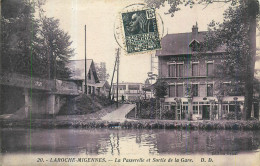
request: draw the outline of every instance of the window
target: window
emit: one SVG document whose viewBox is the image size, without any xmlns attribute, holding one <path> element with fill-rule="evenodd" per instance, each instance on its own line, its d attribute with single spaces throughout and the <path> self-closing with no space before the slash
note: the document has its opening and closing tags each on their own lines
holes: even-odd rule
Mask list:
<svg viewBox="0 0 260 166">
<path fill-rule="evenodd" d="M 177 97 L 183 97 L 183 85 L 177 85 Z"/>
<path fill-rule="evenodd" d="M 88 94 L 91 94 L 91 88 L 92 90 L 91 86 L 88 86 Z"/>
<path fill-rule="evenodd" d="M 175 97 L 176 96 L 175 93 L 175 85 L 170 85 L 169 88 L 169 97 Z"/>
<path fill-rule="evenodd" d="M 183 111 L 183 112 L 188 113 L 188 107 L 189 106 L 185 105 L 182 107 Z"/>
<path fill-rule="evenodd" d="M 91 71 L 89 71 L 88 75 L 88 79 L 91 80 Z"/>
<path fill-rule="evenodd" d="M 212 76 L 213 74 L 213 63 L 207 63 L 207 76 Z"/>
<path fill-rule="evenodd" d="M 213 84 L 207 84 L 207 96 L 213 96 Z"/>
<path fill-rule="evenodd" d="M 222 105 L 223 114 L 229 113 L 228 112 L 228 105 Z"/>
<path fill-rule="evenodd" d="M 183 77 L 183 72 L 184 72 L 183 68 L 183 64 L 177 64 L 176 71 L 177 69 L 176 75 L 177 73 L 177 77 Z"/>
<path fill-rule="evenodd" d="M 198 95 L 198 84 L 192 84 L 192 93 L 194 97 L 197 97 Z"/>
<path fill-rule="evenodd" d="M 174 64 L 170 64 L 168 67 L 168 76 L 171 77 L 175 77 L 176 75 L 176 65 Z"/>
<path fill-rule="evenodd" d="M 198 114 L 198 105 L 193 105 L 193 114 Z"/>
<path fill-rule="evenodd" d="M 139 90 L 139 87 L 141 86 L 137 85 L 129 85 L 128 88 L 130 90 Z"/>
<path fill-rule="evenodd" d="M 198 72 L 198 63 L 193 63 L 192 66 L 192 76 L 198 76 L 199 75 Z"/>
<path fill-rule="evenodd" d="M 120 85 L 118 86 L 119 90 L 126 90 L 126 85 Z"/>
<path fill-rule="evenodd" d="M 203 108 L 202 107 L 204 106 L 200 105 L 199 108 L 199 114 L 202 114 L 202 110 Z"/>
<path fill-rule="evenodd" d="M 128 96 L 128 100 L 137 100 L 138 98 L 138 96 Z"/>
</svg>

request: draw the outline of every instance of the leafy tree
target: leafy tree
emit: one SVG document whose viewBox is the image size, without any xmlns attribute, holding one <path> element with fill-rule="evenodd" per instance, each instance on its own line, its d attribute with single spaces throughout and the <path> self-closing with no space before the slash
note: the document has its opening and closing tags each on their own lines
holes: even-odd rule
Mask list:
<svg viewBox="0 0 260 166">
<path fill-rule="evenodd" d="M 107 73 L 106 64 L 105 62 L 101 62 L 98 64 L 99 63 L 95 63 L 95 66 L 98 77 L 100 81 L 105 81 L 109 78 L 109 74 Z"/>
<path fill-rule="evenodd" d="M 214 3 L 222 2 L 226 3 L 230 3 L 230 7 L 224 14 L 224 22 L 221 24 L 217 24 L 213 21 L 210 25 L 210 32 L 205 41 L 204 45 L 206 49 L 214 51 L 218 47 L 222 45 L 226 45 L 226 51 L 229 57 L 225 59 L 224 65 L 219 66 L 218 71 L 238 83 L 244 82 L 245 86 L 245 113 L 243 116 L 244 119 L 250 119 L 251 114 L 253 95 L 254 74 L 256 55 L 256 27 L 259 17 L 259 4 L 257 0 L 197 0 L 188 0 L 190 1 L 182 0 L 146 0 L 148 5 L 152 7 L 159 8 L 164 5 L 166 1 L 171 5 L 167 13 L 173 16 L 176 11 L 180 10 L 179 6 L 182 5 L 193 7 L 196 4 L 203 4 L 208 5 Z"/>
<path fill-rule="evenodd" d="M 2 36 L 2 49 L 1 62 L 3 71 L 19 73 L 27 75 L 31 75 L 39 77 L 50 78 L 68 78 L 70 74 L 69 69 L 65 65 L 70 57 L 74 54 L 74 50 L 70 48 L 71 45 L 70 36 L 59 27 L 59 20 L 53 18 L 49 18 L 44 15 L 44 12 L 41 7 L 45 1 L 39 0 L 37 4 L 27 0 L 3 0 L 2 7 L 3 10 L 1 19 L 2 29 L 1 38 Z M 35 10 L 36 6 L 40 15 L 40 19 L 35 19 Z"/>
<path fill-rule="evenodd" d="M 52 18 L 48 18 L 44 15 L 40 20 L 40 26 L 41 24 L 40 32 L 43 42 L 43 46 L 42 44 L 43 49 L 41 49 L 46 56 L 44 57 L 48 60 L 46 61 L 49 67 L 48 74 L 50 78 L 69 78 L 70 72 L 66 65 L 70 57 L 74 55 L 74 50 L 70 47 L 72 43 L 70 40 L 70 36 L 62 30 L 59 27 L 59 20 L 57 19 Z"/>
<path fill-rule="evenodd" d="M 39 63 L 41 60 L 42 56 L 35 56 L 38 48 L 38 43 L 40 43 L 40 40 L 37 35 L 39 28 L 39 22 L 35 19 L 34 14 L 34 10 L 30 1 L 24 0 L 20 1 L 14 0 L 3 0 L 2 5 L 3 12 L 2 10 L 1 25 L 2 50 L 1 59 L 2 67 L 3 71 L 13 72 L 30 75 L 41 75 L 45 68 L 44 66 Z"/>
<path fill-rule="evenodd" d="M 167 94 L 167 89 L 168 85 L 167 82 L 166 82 L 163 80 L 158 80 L 154 85 L 155 95 L 156 99 L 164 98 Z"/>
</svg>

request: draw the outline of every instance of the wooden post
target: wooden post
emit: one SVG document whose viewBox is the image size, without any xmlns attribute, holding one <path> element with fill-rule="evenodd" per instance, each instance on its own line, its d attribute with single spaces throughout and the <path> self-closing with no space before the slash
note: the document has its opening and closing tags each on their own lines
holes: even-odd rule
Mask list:
<svg viewBox="0 0 260 166">
<path fill-rule="evenodd" d="M 86 49 L 86 24 L 85 27 L 85 93 L 88 94 L 87 91 L 88 93 L 87 84 L 87 62 Z"/>
<path fill-rule="evenodd" d="M 118 95 L 118 89 L 119 75 L 119 49 L 118 47 L 117 60 L 117 104 L 116 105 L 118 109 L 118 102 L 119 104 Z"/>
</svg>

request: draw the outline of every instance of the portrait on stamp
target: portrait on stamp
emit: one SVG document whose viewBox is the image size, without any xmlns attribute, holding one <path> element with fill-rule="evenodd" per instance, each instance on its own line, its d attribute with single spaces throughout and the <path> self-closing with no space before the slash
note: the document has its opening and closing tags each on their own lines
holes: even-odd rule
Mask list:
<svg viewBox="0 0 260 166">
<path fill-rule="evenodd" d="M 155 11 L 154 9 L 146 9 L 148 10 L 143 10 L 124 13 L 122 13 L 122 18 L 125 37 L 126 46 L 127 50 L 127 53 L 142 52 L 142 51 L 153 50 L 161 48 L 161 45 L 158 30 L 157 22 L 156 18 Z"/>
</svg>

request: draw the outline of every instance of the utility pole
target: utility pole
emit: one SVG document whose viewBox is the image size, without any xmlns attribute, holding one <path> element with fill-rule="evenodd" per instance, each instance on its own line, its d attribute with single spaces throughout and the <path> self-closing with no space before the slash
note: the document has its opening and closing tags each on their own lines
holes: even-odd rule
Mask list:
<svg viewBox="0 0 260 166">
<path fill-rule="evenodd" d="M 86 50 L 86 24 L 85 27 L 85 86 L 84 84 L 85 88 L 85 94 L 87 94 L 87 63 Z"/>
<path fill-rule="evenodd" d="M 111 98 L 111 94 L 113 83 L 114 76 L 116 69 L 116 68 L 118 64 L 117 65 L 119 54 L 119 49 L 117 49 L 116 53 L 116 57 L 115 61 L 114 68 L 113 72 L 110 86 L 109 95 L 108 96 L 110 100 Z"/>
<path fill-rule="evenodd" d="M 120 51 L 118 47 L 117 56 L 117 109 L 118 107 L 118 102 L 119 104 L 118 95 L 118 89 L 119 75 L 119 56 L 120 52 L 119 54 Z"/>
</svg>

